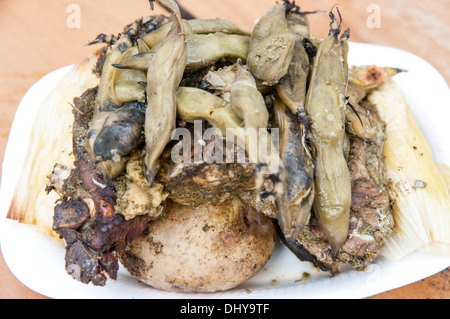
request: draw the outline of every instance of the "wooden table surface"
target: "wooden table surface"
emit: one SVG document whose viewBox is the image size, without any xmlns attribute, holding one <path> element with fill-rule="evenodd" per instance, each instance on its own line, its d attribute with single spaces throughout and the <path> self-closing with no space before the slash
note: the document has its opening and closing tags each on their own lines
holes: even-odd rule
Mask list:
<svg viewBox="0 0 450 319">
<path fill-rule="evenodd" d="M 89 40 L 94 39 L 98 33 L 112 34 L 121 32 L 124 26 L 138 18 L 151 14 L 147 0 L 98 0 L 94 1 L 82 0 L 0 0 L 0 162 L 2 162 L 9 132 L 15 112 L 22 97 L 31 86 L 44 75 L 53 70 L 77 62 L 93 52 L 97 48 L 82 46 Z M 379 44 L 395 47 L 409 51 L 429 61 L 445 78 L 450 84 L 450 71 L 448 57 L 450 53 L 450 29 L 447 24 L 450 19 L 450 0 L 339 0 L 339 7 L 343 17 L 343 28 L 351 27 L 351 41 Z M 214 18 L 219 17 L 229 19 L 245 29 L 252 30 L 254 21 L 260 17 L 274 4 L 275 0 L 180 0 L 181 4 L 195 16 L 203 18 Z M 450 299 L 450 269 L 407 286 L 372 297 L 377 299 L 394 298 L 410 299 L 417 298 Z M 2 256 L 0 254 L 0 298 L 46 298 L 27 288 L 11 274 Z M 296 0 L 304 11 L 328 10 L 337 2 L 334 0 Z M 316 14 L 311 16 L 312 32 L 318 37 L 326 37 L 329 21 L 326 14 Z M 163 12 L 159 8 L 155 12 Z"/>
</svg>

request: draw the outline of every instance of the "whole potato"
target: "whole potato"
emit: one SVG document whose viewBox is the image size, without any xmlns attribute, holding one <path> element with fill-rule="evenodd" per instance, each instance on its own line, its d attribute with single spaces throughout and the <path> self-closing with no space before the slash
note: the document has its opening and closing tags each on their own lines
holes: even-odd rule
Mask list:
<svg viewBox="0 0 450 319">
<path fill-rule="evenodd" d="M 131 275 L 156 288 L 169 291 L 188 292 L 212 292 L 230 289 L 248 280 L 261 270 L 270 257 L 275 245 L 276 230 L 273 221 L 237 199 L 233 199 L 216 205 L 212 204 L 197 207 L 185 206 L 168 200 L 167 217 L 152 223 L 145 233 L 130 243 L 120 260 Z"/>
</svg>

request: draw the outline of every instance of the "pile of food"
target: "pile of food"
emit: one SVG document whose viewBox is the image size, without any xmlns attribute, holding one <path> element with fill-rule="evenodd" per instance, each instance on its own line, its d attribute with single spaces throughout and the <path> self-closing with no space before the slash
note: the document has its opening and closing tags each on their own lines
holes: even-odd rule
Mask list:
<svg viewBox="0 0 450 319">
<path fill-rule="evenodd" d="M 27 158 L 7 217 L 35 225 L 48 235 L 64 240 L 66 271 L 78 281 L 104 286 L 108 278 L 116 279 L 120 263 L 136 278 L 158 289 L 188 292 L 211 292 L 233 288 L 253 277 L 262 269 L 272 254 L 277 236 L 300 260 L 312 262 L 322 270 L 336 275 L 346 264 L 359 271 L 365 271 L 379 254 L 396 259 L 429 244 L 443 248 L 450 243 L 450 197 L 444 181 L 433 161 L 429 148 L 392 77 L 404 70 L 377 66 L 349 67 L 347 62 L 349 30 L 341 30 L 340 12 L 337 8 L 328 13 L 331 21 L 328 37 L 319 40 L 310 33 L 308 17 L 293 1 L 275 4 L 257 23 L 251 33 L 226 20 L 184 19 L 175 0 L 156 0 L 170 15 L 144 17 L 127 26 L 119 35 L 100 35 L 90 44 L 107 44 L 97 54 L 76 66 L 54 90 L 41 107 L 33 128 Z"/>
</svg>

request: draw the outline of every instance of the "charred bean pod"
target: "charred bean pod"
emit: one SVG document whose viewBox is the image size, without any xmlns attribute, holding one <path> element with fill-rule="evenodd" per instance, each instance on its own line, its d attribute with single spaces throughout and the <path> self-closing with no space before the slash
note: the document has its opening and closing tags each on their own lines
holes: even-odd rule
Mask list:
<svg viewBox="0 0 450 319">
<path fill-rule="evenodd" d="M 108 115 L 93 145 L 93 149 L 96 161 L 99 162 L 107 160 L 120 161 L 121 157 L 128 155 L 135 149 L 142 145 L 144 141 L 142 132 L 145 119 L 145 115 L 142 111 L 132 108 L 122 108 Z"/>
<path fill-rule="evenodd" d="M 304 143 L 305 139 L 305 132 L 299 124 L 296 118 L 285 104 L 279 99 L 274 103 L 273 110 L 275 122 L 280 131 L 280 144 L 279 148 L 280 156 L 286 170 L 286 190 L 280 197 L 277 202 L 278 209 L 277 214 L 278 223 L 287 241 L 294 241 L 302 231 L 309 220 L 314 199 L 315 194 L 314 187 L 314 166 L 312 158 Z"/>
<path fill-rule="evenodd" d="M 147 71 L 153 57 L 154 53 L 150 51 L 146 51 L 148 52 L 142 52 L 128 57 L 118 64 L 114 64 L 114 67 L 121 69 L 129 69 Z"/>
</svg>

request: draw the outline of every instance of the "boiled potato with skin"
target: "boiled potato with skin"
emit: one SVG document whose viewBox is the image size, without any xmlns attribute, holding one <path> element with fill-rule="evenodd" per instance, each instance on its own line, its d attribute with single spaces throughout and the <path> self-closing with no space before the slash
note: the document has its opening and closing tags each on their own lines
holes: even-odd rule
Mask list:
<svg viewBox="0 0 450 319">
<path fill-rule="evenodd" d="M 149 228 L 139 237 L 129 244 L 121 259 L 122 263 L 129 273 L 143 282 L 161 290 L 184 292 L 212 292 L 225 290 L 233 288 L 246 281 L 259 272 L 269 259 L 275 245 L 276 230 L 273 221 L 237 199 L 232 199 L 219 204 L 210 204 L 197 207 L 185 206 L 171 201 L 167 203 L 167 216 L 151 224 Z"/>
</svg>

